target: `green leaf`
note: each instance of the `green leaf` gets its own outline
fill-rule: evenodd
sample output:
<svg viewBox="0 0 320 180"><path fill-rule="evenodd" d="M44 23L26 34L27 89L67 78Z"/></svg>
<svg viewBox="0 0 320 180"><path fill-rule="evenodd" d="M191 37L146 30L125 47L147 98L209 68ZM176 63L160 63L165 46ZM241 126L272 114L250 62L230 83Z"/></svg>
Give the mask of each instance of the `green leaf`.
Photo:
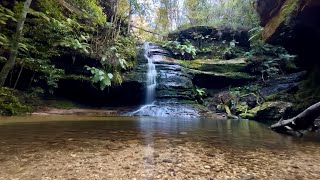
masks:
<svg viewBox="0 0 320 180"><path fill-rule="evenodd" d="M111 79L113 78L113 74L109 73L107 74L110 80Z"/></svg>

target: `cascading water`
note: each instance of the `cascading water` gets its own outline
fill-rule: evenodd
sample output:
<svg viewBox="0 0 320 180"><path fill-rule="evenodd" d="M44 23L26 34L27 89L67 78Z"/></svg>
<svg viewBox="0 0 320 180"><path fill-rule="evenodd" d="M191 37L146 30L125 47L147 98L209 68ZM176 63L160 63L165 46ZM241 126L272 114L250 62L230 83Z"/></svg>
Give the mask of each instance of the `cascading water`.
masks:
<svg viewBox="0 0 320 180"><path fill-rule="evenodd" d="M149 42L145 42L143 46L143 54L144 58L140 60L139 70L141 67L143 74L147 69L146 76L146 93L144 101L144 105L140 107L141 108L131 113L128 115L135 116L169 117L175 116L184 117L198 117L198 110L194 106L187 104L181 103L178 99L185 95L182 94L188 94L181 91L189 92L193 90L191 76L187 72L180 64L176 63L169 59L164 57L170 57L170 53L157 44ZM155 63L156 63L159 70L157 73ZM158 92L156 92L156 88Z"/></svg>
<svg viewBox="0 0 320 180"><path fill-rule="evenodd" d="M155 92L157 84L156 81L157 72L156 71L155 65L153 62L152 55L150 52L151 46L150 48L150 43L146 42L145 44L144 42L144 54L145 60L146 58L148 62L147 65L148 69L147 70L147 81L146 85L147 87L146 91L145 104L141 108L136 111L132 112L131 115L135 115L141 112L150 107L154 106L155 96Z"/></svg>
<svg viewBox="0 0 320 180"><path fill-rule="evenodd" d="M149 50L150 50L149 43L145 43L144 46L144 55L147 60L148 60L148 65L147 63L148 68L147 73L147 85L146 98L146 102L145 100L146 105L149 105L154 103L155 97L155 91L157 83L156 84L156 79L157 73L155 67L155 63L154 65L153 60L150 56Z"/></svg>

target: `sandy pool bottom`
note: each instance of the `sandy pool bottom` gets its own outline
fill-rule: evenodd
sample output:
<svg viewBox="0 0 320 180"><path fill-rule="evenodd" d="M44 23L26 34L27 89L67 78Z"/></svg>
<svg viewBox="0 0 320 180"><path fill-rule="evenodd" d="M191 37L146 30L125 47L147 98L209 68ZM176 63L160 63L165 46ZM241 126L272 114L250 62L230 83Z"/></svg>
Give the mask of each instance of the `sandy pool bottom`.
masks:
<svg viewBox="0 0 320 180"><path fill-rule="evenodd" d="M0 179L67 179L71 180L94 179L196 179L241 179L245 180L254 179L272 179L276 180L287 179L307 180L320 179L320 149L310 147L309 151L303 150L285 151L265 149L260 149L242 150L233 148L209 146L199 142L191 142L173 138L169 139L155 139L151 142L140 140L117 141L115 140L96 140L92 139L87 141L79 140L70 138L64 141L49 141L43 140L43 143L13 144L0 144Z"/></svg>

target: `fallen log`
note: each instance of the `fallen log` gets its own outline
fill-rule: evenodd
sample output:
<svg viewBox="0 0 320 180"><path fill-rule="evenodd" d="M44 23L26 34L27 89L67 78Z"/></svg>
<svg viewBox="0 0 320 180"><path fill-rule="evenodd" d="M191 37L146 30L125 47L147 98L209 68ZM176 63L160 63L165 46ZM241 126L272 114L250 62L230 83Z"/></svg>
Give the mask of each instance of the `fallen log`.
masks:
<svg viewBox="0 0 320 180"><path fill-rule="evenodd" d="M309 130L310 128L313 132L314 131L318 128L315 124L315 120L320 116L320 102L317 103L309 107L304 111L298 115L290 119L286 120L280 120L278 123L271 125L271 129L277 132L284 133L297 132L301 135L303 134L299 131L305 130Z"/></svg>

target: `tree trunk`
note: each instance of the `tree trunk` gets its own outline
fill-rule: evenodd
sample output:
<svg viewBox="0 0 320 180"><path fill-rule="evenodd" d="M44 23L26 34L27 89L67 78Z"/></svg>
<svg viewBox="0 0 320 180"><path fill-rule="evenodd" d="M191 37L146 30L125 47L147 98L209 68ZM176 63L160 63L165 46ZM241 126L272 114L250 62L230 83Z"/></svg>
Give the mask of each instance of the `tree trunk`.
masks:
<svg viewBox="0 0 320 180"><path fill-rule="evenodd" d="M21 39L23 32L22 32L25 20L32 0L26 0L23 7L20 18L18 19L16 31L15 36L14 34L13 39L12 46L10 50L10 55L8 60L2 69L0 73L0 87L3 87L7 78L8 74L15 64L15 63L18 53L20 39Z"/></svg>
<svg viewBox="0 0 320 180"><path fill-rule="evenodd" d="M275 131L280 132L286 133L291 131L308 130L309 128L313 128L315 127L314 123L316 118L318 118L320 115L320 102L314 104L298 115L297 116L287 120L281 120L277 123L271 126L271 129Z"/></svg>
<svg viewBox="0 0 320 180"><path fill-rule="evenodd" d="M127 30L128 36L130 34L131 26L132 12L132 0L129 0L129 9L128 24Z"/></svg>
<svg viewBox="0 0 320 180"><path fill-rule="evenodd" d="M20 70L17 78L13 87L13 89L16 89L17 84L21 76L24 66L23 61L22 61Z"/></svg>

